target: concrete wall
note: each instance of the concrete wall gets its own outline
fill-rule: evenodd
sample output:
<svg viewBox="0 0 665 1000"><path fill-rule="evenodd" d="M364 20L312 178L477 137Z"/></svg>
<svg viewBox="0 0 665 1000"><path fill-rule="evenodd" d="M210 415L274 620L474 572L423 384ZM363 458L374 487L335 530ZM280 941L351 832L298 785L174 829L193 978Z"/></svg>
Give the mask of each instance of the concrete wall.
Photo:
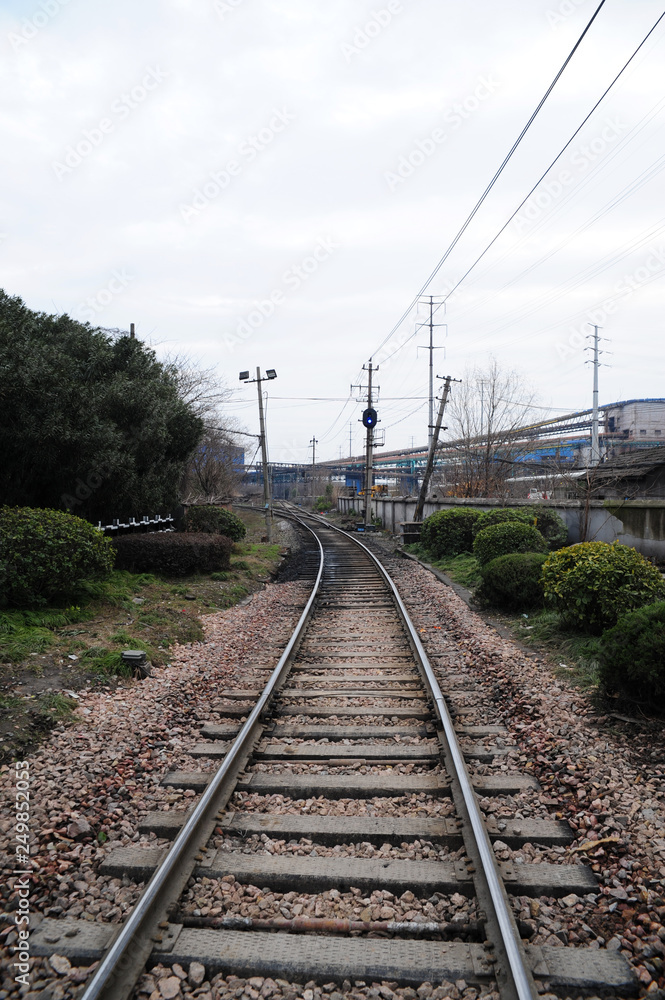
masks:
<svg viewBox="0 0 665 1000"><path fill-rule="evenodd" d="M587 523L586 541L619 542L633 547L647 557L656 559L660 563L665 563L665 500L648 501L592 501L587 511ZM449 498L445 500L431 500L425 503L424 517L441 510L464 506L482 511L504 506L509 507L540 506L552 508L562 517L568 528L568 544L579 542L583 534L585 514L584 505L577 501L509 501ZM380 517L385 528L397 536L401 533L401 523L413 520L417 501L415 497L401 498L397 497L373 500L373 512ZM344 514L353 509L359 511L361 498L339 498L338 510Z"/></svg>

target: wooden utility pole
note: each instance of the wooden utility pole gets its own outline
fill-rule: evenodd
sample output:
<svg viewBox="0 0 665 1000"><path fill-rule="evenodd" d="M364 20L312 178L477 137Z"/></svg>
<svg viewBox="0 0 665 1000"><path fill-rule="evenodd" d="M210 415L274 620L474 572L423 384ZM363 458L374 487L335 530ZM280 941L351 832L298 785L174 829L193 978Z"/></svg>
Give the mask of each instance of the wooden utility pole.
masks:
<svg viewBox="0 0 665 1000"><path fill-rule="evenodd" d="M422 484L413 520L418 523L422 519L425 501L430 480L434 465L434 457L442 424L442 420L450 389L451 382L461 380L455 380L450 376L445 376L445 382L436 422L429 449L427 461Z"/></svg>

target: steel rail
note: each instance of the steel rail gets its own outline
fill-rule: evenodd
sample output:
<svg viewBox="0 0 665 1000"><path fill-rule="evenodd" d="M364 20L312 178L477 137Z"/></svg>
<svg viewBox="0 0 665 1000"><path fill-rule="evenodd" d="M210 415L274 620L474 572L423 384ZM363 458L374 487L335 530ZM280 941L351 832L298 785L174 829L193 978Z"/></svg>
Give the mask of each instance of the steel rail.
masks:
<svg viewBox="0 0 665 1000"><path fill-rule="evenodd" d="M440 687L421 641L394 582L377 557L358 539L316 515L310 514L313 519L348 538L362 549L379 570L390 589L420 662L432 695L444 732L452 763L462 794L490 895L508 965L507 971L510 975L515 996L521 1000L534 1000L538 995L532 975L525 962L520 939L507 900L491 844L467 770L451 717Z"/></svg>
<svg viewBox="0 0 665 1000"><path fill-rule="evenodd" d="M114 999L120 995L114 991L114 978L124 962L132 961L131 951L150 933L149 922L155 918L152 908L177 866L192 849L199 826L214 805L215 798L242 754L247 750L254 727L277 687L290 657L304 630L322 579L325 562L325 554L320 540L310 526L300 522L314 537L319 549L319 568L312 592L295 628L261 695L208 786L179 833L163 861L153 875L129 917L112 943L80 1000L96 1000L101 997Z"/></svg>

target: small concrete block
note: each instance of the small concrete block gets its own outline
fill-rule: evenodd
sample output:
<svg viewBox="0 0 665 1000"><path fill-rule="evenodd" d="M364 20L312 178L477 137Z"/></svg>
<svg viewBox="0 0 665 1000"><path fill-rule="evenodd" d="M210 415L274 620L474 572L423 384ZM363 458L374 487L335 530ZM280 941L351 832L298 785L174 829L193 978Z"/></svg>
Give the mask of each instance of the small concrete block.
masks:
<svg viewBox="0 0 665 1000"><path fill-rule="evenodd" d="M125 876L137 882L148 881L154 871L162 860L166 853L166 848L121 847L114 850L107 856L100 866L99 870L100 874L121 877Z"/></svg>
<svg viewBox="0 0 665 1000"><path fill-rule="evenodd" d="M561 897L572 893L583 895L594 891L597 887L597 880L592 871L584 865L559 865L546 863L532 864L517 864L500 862L499 867L507 892L516 895Z"/></svg>
<svg viewBox="0 0 665 1000"><path fill-rule="evenodd" d="M430 719L432 713L426 708L380 707L338 706L334 708L309 706L289 706L277 705L274 714L278 716L290 716L297 715L322 717L322 718L334 716L340 717L347 716L355 717L370 716L382 716L413 719Z"/></svg>
<svg viewBox="0 0 665 1000"><path fill-rule="evenodd" d="M445 843L455 849L461 845L462 839L458 822L453 818L406 817L396 816L384 817L254 813L235 812L225 816L221 823L222 829L247 835L265 833L273 837L288 839L305 837L326 844L369 842L373 843L398 842L420 839Z"/></svg>
<svg viewBox="0 0 665 1000"><path fill-rule="evenodd" d="M295 799L315 797L321 795L332 798L362 798L402 796L422 792L435 795L450 795L449 785L440 775L420 774L405 775L388 773L376 774L348 774L336 775L314 774L293 774L287 772L279 774L267 773L255 773L248 777L239 779L236 791L248 791L260 794L280 794L289 796Z"/></svg>
<svg viewBox="0 0 665 1000"><path fill-rule="evenodd" d="M33 955L48 956L57 954L66 957L75 965L89 964L99 958L119 929L119 925L113 925L69 918L60 919L44 918L38 926L30 931L30 950Z"/></svg>
<svg viewBox="0 0 665 1000"><path fill-rule="evenodd" d="M308 745L271 742L254 752L257 759L272 760L296 759L301 760L338 760L342 762L346 759L361 759L389 763L395 761L440 760L440 750L437 744L365 744L347 745L331 744Z"/></svg>
<svg viewBox="0 0 665 1000"><path fill-rule="evenodd" d="M584 991L584 995L599 993L605 996L631 996L635 994L639 985L636 976L625 957L619 953L598 949L525 945L525 951L534 974L548 988L557 988L556 993L565 990Z"/></svg>
<svg viewBox="0 0 665 1000"><path fill-rule="evenodd" d="M166 774L162 780L161 785L167 787L174 787L180 789L190 789L199 792L204 791L213 776L213 772L193 772L177 771Z"/></svg>
<svg viewBox="0 0 665 1000"><path fill-rule="evenodd" d="M469 983L488 982L488 976L479 977L475 971L486 953L481 945L457 943L302 935L282 933L203 930L184 928L170 951L164 952L154 949L151 962L169 965L177 963L186 968L191 961L198 961L205 965L208 976L223 972L245 977L258 976L285 979L289 981L306 982L311 979L342 982L346 978L380 982L384 980L404 985L418 986L424 981L437 982L463 979Z"/></svg>
<svg viewBox="0 0 665 1000"><path fill-rule="evenodd" d="M347 739L355 740L362 739L392 739L396 736L403 737L428 737L433 735L425 725L409 726L340 726L319 724L307 725L276 724L271 735L277 738L327 739L332 742L341 741Z"/></svg>
<svg viewBox="0 0 665 1000"><path fill-rule="evenodd" d="M435 892L471 894L474 886L463 862L420 861L385 859L328 858L291 855L250 855L239 852L218 850L211 865L204 870L209 878L221 878L232 873L239 882L286 892L316 893L334 889L347 893L352 886L368 894L377 889L384 889L398 895L409 890L420 896L429 897Z"/></svg>

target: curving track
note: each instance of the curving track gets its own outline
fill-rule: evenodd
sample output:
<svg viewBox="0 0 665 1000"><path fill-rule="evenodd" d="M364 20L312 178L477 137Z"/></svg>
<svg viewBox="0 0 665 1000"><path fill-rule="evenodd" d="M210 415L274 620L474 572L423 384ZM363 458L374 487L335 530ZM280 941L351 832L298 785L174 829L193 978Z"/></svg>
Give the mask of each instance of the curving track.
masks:
<svg viewBox="0 0 665 1000"><path fill-rule="evenodd" d="M584 865L550 864L498 865L490 844L500 831L486 828L476 795L514 796L535 784L532 777L508 771L474 776L472 764L500 755L501 729L469 708L474 699L454 675L436 677L394 585L374 556L360 542L317 518L308 517L308 531L315 537L321 560L309 604L263 691L220 692L225 722L203 727L203 742L189 752L202 760L202 771L167 774L165 784L202 793L183 827L174 813L150 813L141 828L175 841L169 851L126 848L111 853L104 871L149 882L136 908L113 941L113 926L73 920L44 920L33 940L35 954L59 953L83 963L106 953L83 999L128 997L145 965L201 962L207 971L325 983L357 979L415 985L463 980L482 995L524 999L552 989L563 996L631 994L635 983L623 955L588 949L533 947L522 941L508 896L548 897L593 891L593 875ZM499 836L510 843L563 844L570 835L565 824L544 820L504 824ZM267 888L282 899L278 915L250 918L234 915L234 888L247 885ZM203 917L191 899L207 891L223 901L222 914ZM294 912L290 904L295 896L313 899L313 916ZM269 835L279 848L267 854L260 838ZM275 796L287 797L291 808L275 808ZM461 750L457 739L485 741ZM315 845L307 854L289 845ZM429 845L425 859L413 846ZM381 847L367 857L366 845Z"/></svg>

